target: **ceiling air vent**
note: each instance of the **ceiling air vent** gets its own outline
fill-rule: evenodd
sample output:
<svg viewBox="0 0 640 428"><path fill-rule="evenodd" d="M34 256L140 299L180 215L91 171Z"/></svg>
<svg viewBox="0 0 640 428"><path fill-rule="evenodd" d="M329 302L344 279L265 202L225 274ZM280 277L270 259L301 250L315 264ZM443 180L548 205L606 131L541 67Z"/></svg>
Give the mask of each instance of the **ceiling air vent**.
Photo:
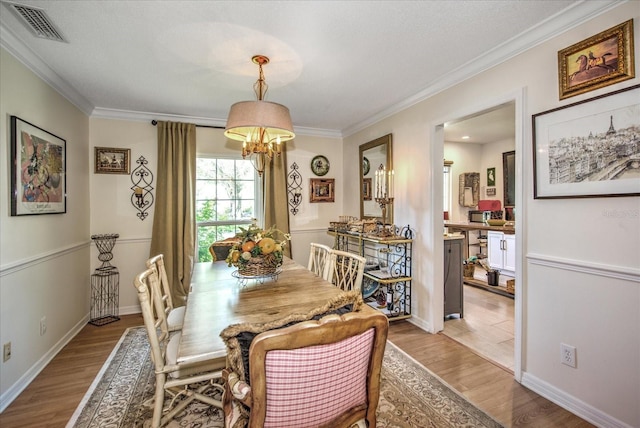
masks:
<svg viewBox="0 0 640 428"><path fill-rule="evenodd" d="M62 35L62 34L48 17L44 10L14 3L7 3L10 8L23 22L30 31L37 37L50 40L62 42L67 42Z"/></svg>

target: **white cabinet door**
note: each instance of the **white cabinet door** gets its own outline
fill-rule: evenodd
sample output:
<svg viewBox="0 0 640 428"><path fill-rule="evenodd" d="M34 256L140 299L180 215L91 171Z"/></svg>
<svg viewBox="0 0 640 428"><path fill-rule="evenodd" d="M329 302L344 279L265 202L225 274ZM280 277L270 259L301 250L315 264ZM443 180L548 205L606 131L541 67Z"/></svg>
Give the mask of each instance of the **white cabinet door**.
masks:
<svg viewBox="0 0 640 428"><path fill-rule="evenodd" d="M503 267L505 271L509 271L514 274L516 269L516 248L515 235L511 234L505 234L503 237L503 248L504 252Z"/></svg>
<svg viewBox="0 0 640 428"><path fill-rule="evenodd" d="M493 231L488 231L487 235L488 259L489 266L494 269L498 269L511 276L515 275L516 264L515 247L515 234L505 234L501 232Z"/></svg>
<svg viewBox="0 0 640 428"><path fill-rule="evenodd" d="M487 233L487 241L488 263L491 268L496 269L503 269L503 252L502 248L503 232L489 231Z"/></svg>

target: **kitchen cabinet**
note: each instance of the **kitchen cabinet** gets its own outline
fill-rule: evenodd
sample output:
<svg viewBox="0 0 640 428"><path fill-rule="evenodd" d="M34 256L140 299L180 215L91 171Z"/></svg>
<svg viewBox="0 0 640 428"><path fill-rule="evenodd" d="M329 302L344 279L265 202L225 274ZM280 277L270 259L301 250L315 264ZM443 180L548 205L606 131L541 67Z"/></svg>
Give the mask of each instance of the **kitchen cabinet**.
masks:
<svg viewBox="0 0 640 428"><path fill-rule="evenodd" d="M515 276L516 263L515 246L515 235L496 231L487 231L488 264L492 269L496 269L509 276Z"/></svg>
<svg viewBox="0 0 640 428"><path fill-rule="evenodd" d="M458 313L462 319L463 315L463 263L462 259L463 255L463 237L446 237L444 243L444 316Z"/></svg>

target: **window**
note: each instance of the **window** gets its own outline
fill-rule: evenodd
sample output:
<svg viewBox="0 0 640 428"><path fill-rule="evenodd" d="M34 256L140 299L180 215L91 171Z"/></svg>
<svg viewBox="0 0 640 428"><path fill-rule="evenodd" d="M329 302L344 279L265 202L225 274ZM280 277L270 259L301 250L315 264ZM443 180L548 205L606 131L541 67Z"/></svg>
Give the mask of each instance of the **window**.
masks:
<svg viewBox="0 0 640 428"><path fill-rule="evenodd" d="M213 260L208 250L212 242L232 237L239 231L239 227L251 223L252 219L257 217L259 204L257 188L258 181L253 167L250 160L198 157L196 165L196 217L198 262Z"/></svg>

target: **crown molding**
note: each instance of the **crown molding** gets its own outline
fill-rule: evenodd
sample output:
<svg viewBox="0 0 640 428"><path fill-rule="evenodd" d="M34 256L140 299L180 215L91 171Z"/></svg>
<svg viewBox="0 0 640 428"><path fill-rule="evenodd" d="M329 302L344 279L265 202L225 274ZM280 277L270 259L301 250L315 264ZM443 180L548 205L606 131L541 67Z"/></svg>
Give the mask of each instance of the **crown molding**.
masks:
<svg viewBox="0 0 640 428"><path fill-rule="evenodd" d="M207 126L224 128L226 124L226 119L220 119L201 117L159 113L144 112L114 109L100 108L94 108L90 115L93 118L112 119L133 121L150 122L153 120L176 121L190 123ZM338 139L342 139L341 131L335 130L304 127L294 127L294 132L299 135Z"/></svg>
<svg viewBox="0 0 640 428"><path fill-rule="evenodd" d="M554 15L528 30L496 46L481 57L468 62L455 69L446 76L431 83L428 87L416 94L360 122L342 130L343 137L348 137L384 119L400 112L449 88L469 79L526 51L624 3L629 0L614 0L594 1L582 0Z"/></svg>
<svg viewBox="0 0 640 428"><path fill-rule="evenodd" d="M26 45L0 21L0 46L9 52L20 62L85 114L89 116L94 107L89 101L58 75L38 56L31 50Z"/></svg>

